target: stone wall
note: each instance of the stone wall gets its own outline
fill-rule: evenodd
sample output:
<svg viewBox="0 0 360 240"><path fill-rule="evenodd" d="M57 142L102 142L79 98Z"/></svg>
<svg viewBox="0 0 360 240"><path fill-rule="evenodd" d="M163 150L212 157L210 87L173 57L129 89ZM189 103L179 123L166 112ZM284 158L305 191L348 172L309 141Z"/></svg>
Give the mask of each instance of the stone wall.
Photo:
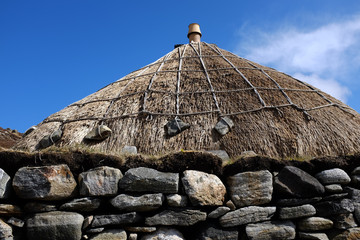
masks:
<svg viewBox="0 0 360 240"><path fill-rule="evenodd" d="M21 167L10 177L4 170L0 169L0 239L26 239L33 240L50 239L54 240L107 239L249 239L253 240L280 239L360 239L360 167L346 172L339 168L332 168L309 174L296 166L284 166L276 172L271 169L235 172L233 167L230 175L217 175L196 170L165 172L146 167L137 167L122 171L115 167L102 166L87 170L75 175L66 164L31 167Z"/></svg>

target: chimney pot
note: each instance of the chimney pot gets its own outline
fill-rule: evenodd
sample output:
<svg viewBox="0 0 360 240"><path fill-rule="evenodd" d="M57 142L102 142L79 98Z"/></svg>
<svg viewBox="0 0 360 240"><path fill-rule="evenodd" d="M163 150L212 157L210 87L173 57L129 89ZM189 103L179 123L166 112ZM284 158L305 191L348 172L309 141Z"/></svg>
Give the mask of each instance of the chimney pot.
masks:
<svg viewBox="0 0 360 240"><path fill-rule="evenodd" d="M202 35L201 33L199 24L195 23L193 23L189 25L189 29L187 37L189 38L189 39L190 44L192 42L200 42L201 37Z"/></svg>

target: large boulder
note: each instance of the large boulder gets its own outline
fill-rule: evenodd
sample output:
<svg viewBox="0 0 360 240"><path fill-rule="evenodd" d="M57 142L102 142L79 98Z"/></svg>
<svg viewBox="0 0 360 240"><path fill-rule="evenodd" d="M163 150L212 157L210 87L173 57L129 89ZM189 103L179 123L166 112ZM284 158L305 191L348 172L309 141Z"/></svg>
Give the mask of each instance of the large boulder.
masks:
<svg viewBox="0 0 360 240"><path fill-rule="evenodd" d="M239 231L236 229L221 229L215 226L210 226L207 226L200 230L200 232L197 238L195 239L204 240L225 240L238 239Z"/></svg>
<svg viewBox="0 0 360 240"><path fill-rule="evenodd" d="M123 178L120 181L118 186L126 191L139 192L144 192L167 193L177 193L179 186L179 173L173 173L161 172L153 169L142 167L134 168L130 169L125 173Z"/></svg>
<svg viewBox="0 0 360 240"><path fill-rule="evenodd" d="M184 235L183 237L182 233L175 229L165 228L160 228L160 229L153 233L145 235L140 239L143 240L185 240Z"/></svg>
<svg viewBox="0 0 360 240"><path fill-rule="evenodd" d="M4 199L8 198L11 192L11 181L10 177L4 170L0 168L0 199Z"/></svg>
<svg viewBox="0 0 360 240"><path fill-rule="evenodd" d="M6 223L1 219L0 220L0 239L8 240L13 239L13 234L11 226Z"/></svg>
<svg viewBox="0 0 360 240"><path fill-rule="evenodd" d="M63 211L67 211L86 212L90 212L95 210L99 208L101 203L101 200L97 198L90 198L86 197L88 198L73 199L72 201L62 204L59 209Z"/></svg>
<svg viewBox="0 0 360 240"><path fill-rule="evenodd" d="M274 185L274 189L277 193L292 197L307 198L312 197L319 196L323 195L325 191L324 187L318 180L299 168L291 166L285 166L279 173L275 178Z"/></svg>
<svg viewBox="0 0 360 240"><path fill-rule="evenodd" d="M254 223L262 221L270 220L272 218L276 211L276 207L268 207L248 206L250 207L246 207L238 209L234 211L229 212L219 218L220 225L223 227L233 227L242 225L250 223Z"/></svg>
<svg viewBox="0 0 360 240"><path fill-rule="evenodd" d="M273 222L267 221L269 222L265 222L253 224L248 224L246 227L246 234L249 240L286 240L295 239L296 234L294 222L293 224L291 221L271 221Z"/></svg>
<svg viewBox="0 0 360 240"><path fill-rule="evenodd" d="M201 221L205 221L206 219L207 214L206 213L199 210L192 210L186 209L184 210L166 210L155 215L151 217L146 218L145 220L145 224L151 226L161 225L168 226L174 225L177 226L190 226L195 224Z"/></svg>
<svg viewBox="0 0 360 240"><path fill-rule="evenodd" d="M66 212L54 211L56 212L39 213L30 218L26 221L27 229L27 236L29 240L80 240L82 236L82 232L81 230L84 219L84 217L77 213L70 212Z"/></svg>
<svg viewBox="0 0 360 240"><path fill-rule="evenodd" d="M127 236L126 232L122 229L108 229L110 230L106 230L91 237L90 240L127 240Z"/></svg>
<svg viewBox="0 0 360 240"><path fill-rule="evenodd" d="M136 211L140 212L149 211L155 210L161 207L164 200L164 195L161 193L158 193L154 194L146 194L138 196L134 196L126 194L121 194L112 199L110 202L112 206L121 211L129 212L132 211Z"/></svg>
<svg viewBox="0 0 360 240"><path fill-rule="evenodd" d="M224 198L226 193L226 188L219 178L215 175L193 170L184 171L182 181L185 191L189 198L193 206L216 206L223 205Z"/></svg>
<svg viewBox="0 0 360 240"><path fill-rule="evenodd" d="M85 196L112 196L117 194L118 190L118 185L119 181L123 176L120 170L115 168L105 166L101 166L82 173L79 176L80 195Z"/></svg>
<svg viewBox="0 0 360 240"><path fill-rule="evenodd" d="M316 210L313 206L309 204L306 204L304 205L292 207L284 207L279 209L279 218L282 219L290 219L306 217L314 216L316 214Z"/></svg>
<svg viewBox="0 0 360 240"><path fill-rule="evenodd" d="M298 229L301 231L318 231L330 229L333 227L333 221L332 221L329 219L324 218L320 217L308 217L310 218L305 218L298 221Z"/></svg>
<svg viewBox="0 0 360 240"><path fill-rule="evenodd" d="M231 199L235 204L238 207L253 205L259 205L271 202L273 190L273 175L267 170L262 171L252 172L247 172L239 173L233 176L228 177L227 181Z"/></svg>
<svg viewBox="0 0 360 240"><path fill-rule="evenodd" d="M360 228L351 228L333 237L332 240L356 240L360 239Z"/></svg>
<svg viewBox="0 0 360 240"><path fill-rule="evenodd" d="M97 228L106 226L121 225L126 225L135 223L140 222L141 218L136 212L132 212L130 213L121 214L101 215L95 215L93 221L91 225L92 228Z"/></svg>
<svg viewBox="0 0 360 240"><path fill-rule="evenodd" d="M321 183L325 185L330 184L346 184L350 183L351 179L348 175L344 170L338 168L334 168L334 169L325 170L315 175L315 176Z"/></svg>
<svg viewBox="0 0 360 240"><path fill-rule="evenodd" d="M69 198L75 195L76 191L77 184L68 166L66 165L52 165L54 166L32 167L24 167L19 169L14 176L12 185L18 197L25 199L44 200L61 200Z"/></svg>
<svg viewBox="0 0 360 240"><path fill-rule="evenodd" d="M326 201L314 204L314 206L316 209L317 215L320 216L324 217L334 215L354 212L354 205L352 201L353 200L347 199L340 199L342 200Z"/></svg>
<svg viewBox="0 0 360 240"><path fill-rule="evenodd" d="M20 207L16 205L8 204L0 204L0 216L15 216L22 215L23 213Z"/></svg>

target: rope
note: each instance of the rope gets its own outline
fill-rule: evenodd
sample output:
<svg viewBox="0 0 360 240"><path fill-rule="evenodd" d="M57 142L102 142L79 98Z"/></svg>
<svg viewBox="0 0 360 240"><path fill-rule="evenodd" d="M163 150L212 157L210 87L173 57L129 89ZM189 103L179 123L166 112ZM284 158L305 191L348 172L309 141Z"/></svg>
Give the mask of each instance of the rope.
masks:
<svg viewBox="0 0 360 240"><path fill-rule="evenodd" d="M125 97L127 97L139 94L144 94L145 91L137 91L139 92L135 92L123 95L120 96L115 98L101 99L92 100L87 102L81 103L74 103L68 106L71 107L76 106L83 107L83 106L91 103L107 101L115 101ZM228 93L253 90L253 88L240 88L242 89L221 90L215 90L214 93ZM316 90L306 89L297 89L281 88L285 91L309 92L316 92ZM205 94L212 93L209 91L198 91L194 92L181 92L177 93L180 95L193 94ZM176 96L177 92L173 92L158 90L154 90L150 89L149 92L171 94ZM277 88L257 87L258 90L280 90ZM350 107L342 107L345 108L351 109Z"/></svg>
<svg viewBox="0 0 360 240"><path fill-rule="evenodd" d="M204 43L208 46L214 51L219 53L220 56L233 67L236 72L240 74L240 75L248 84L253 89L259 100L262 106L266 106L265 102L264 101L261 97L257 90L256 89L252 84L243 74L243 73L238 70L234 64L223 55L221 51L218 51L215 49L210 45L206 43Z"/></svg>
<svg viewBox="0 0 360 240"><path fill-rule="evenodd" d="M179 131L181 131L181 128L178 122L179 119L177 115L175 118L175 122Z"/></svg>
<svg viewBox="0 0 360 240"><path fill-rule="evenodd" d="M120 99L121 94L135 79L135 77L129 81L120 91L117 95L117 97L113 98L110 103L104 115L103 114L103 118L104 118L108 115L111 108L116 100ZM145 68L136 75L137 76L141 75L142 73L146 71L149 67Z"/></svg>
<svg viewBox="0 0 360 240"><path fill-rule="evenodd" d="M148 86L144 93L143 103L142 110L145 111L146 111L146 102L149 90L151 89L153 82L155 78L158 73L158 71L160 71L164 64L166 59L171 56L173 52L168 53L165 57L164 57L162 62L155 73L153 74L152 78L151 78Z"/></svg>
<svg viewBox="0 0 360 240"><path fill-rule="evenodd" d="M183 116L189 116L205 114L216 114L220 117L244 114L265 110L276 110L281 117L284 115L280 108L289 106L303 112L308 119L312 118L308 112L319 109L334 106L354 116L356 115L350 111L350 107L340 105L331 101L318 90L307 84L297 79L294 79L308 88L300 89L282 88L279 83L267 73L271 71L277 72L276 70L259 68L256 65L245 59L244 60L252 67L246 68L236 68L233 63L229 61L226 57L235 57L242 58L235 55L224 55L216 45L212 46L206 43L213 51L219 54L215 56L209 55L202 55L200 42L198 50L191 44L184 45L181 49L174 50L155 62L142 68L135 76L119 79L118 81L130 80L120 91L115 98L99 99L93 100L83 103L76 103L69 105L81 107L90 103L106 101L110 101L107 111L102 117L85 117L77 119L45 119L42 123L60 122L62 126L68 123L80 121L103 121L137 116L143 114L147 115L146 120L150 121L155 116L169 116L177 118ZM232 93L242 91L254 91L263 105L258 108L244 111L222 114L216 97L216 93ZM204 72L207 81L209 86L209 91L187 92L180 92L181 78L181 73L192 70L183 70L183 59L188 58L199 58L202 66L203 70L193 70L196 71ZM208 71L219 71L223 70L234 70L248 83L250 87L230 90L214 90ZM179 107L180 109L179 96L189 94L207 94L211 93L217 110L184 113L180 114ZM171 94L176 96L176 113L148 112L146 108L146 102L148 94L152 92ZM122 115L118 116L108 117L110 110L113 106L114 102L122 98L136 95L138 94L144 94L144 99L142 111ZM305 109L295 104L285 91L312 92L316 93L328 102L328 104ZM176 92L171 92L151 89L153 83L157 75L162 72L177 72ZM259 87L254 87L250 81L238 70L241 69L247 69L258 70L275 84L277 88ZM267 106L257 90L280 91L287 100L288 104L272 106ZM129 85L139 77L150 75L153 75L146 90L127 94L121 95ZM231 65L231 68L213 69L207 69L203 60L206 56L217 57L221 57ZM178 59L179 65L178 70L167 70L161 71L163 66L176 51L178 51L179 58L173 58L170 60ZM185 52L188 45L192 47L197 56L185 57ZM155 72L143 74L149 67L156 64L160 64Z"/></svg>
<svg viewBox="0 0 360 240"><path fill-rule="evenodd" d="M179 114L179 94L180 88L181 74L182 64L182 60L184 56L186 49L188 45L185 45L185 46L181 55L180 54L180 48L178 48L179 56L179 66L177 74L177 78L176 93L176 114Z"/></svg>
<svg viewBox="0 0 360 240"><path fill-rule="evenodd" d="M211 81L209 76L204 62L203 61L201 54L201 46L200 41L198 44L199 48L199 52L195 49L193 45L191 43L190 45L196 53L198 56L204 70L205 75L209 85L215 105L217 110L220 114L221 116L221 113L219 105L215 94L214 91Z"/></svg>

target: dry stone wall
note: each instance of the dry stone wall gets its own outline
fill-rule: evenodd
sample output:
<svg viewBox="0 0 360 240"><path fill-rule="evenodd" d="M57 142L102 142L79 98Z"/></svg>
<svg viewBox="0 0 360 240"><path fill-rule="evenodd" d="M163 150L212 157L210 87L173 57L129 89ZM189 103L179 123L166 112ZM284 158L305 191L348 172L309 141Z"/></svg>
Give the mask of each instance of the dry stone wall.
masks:
<svg viewBox="0 0 360 240"><path fill-rule="evenodd" d="M187 170L179 172L166 172L144 167L131 168L124 172L114 167L102 166L82 172L75 178L72 172L66 164L37 167L23 167L17 170L14 176L10 176L0 168L0 239L56 240L105 239L140 239L144 240L153 239L245 239L256 240L277 239L281 240L292 239L312 239L325 240L360 239L360 167L347 172L339 168L327 169L312 175L297 167L287 165L277 172L266 170L238 172L227 176L220 176L196 170Z"/></svg>

